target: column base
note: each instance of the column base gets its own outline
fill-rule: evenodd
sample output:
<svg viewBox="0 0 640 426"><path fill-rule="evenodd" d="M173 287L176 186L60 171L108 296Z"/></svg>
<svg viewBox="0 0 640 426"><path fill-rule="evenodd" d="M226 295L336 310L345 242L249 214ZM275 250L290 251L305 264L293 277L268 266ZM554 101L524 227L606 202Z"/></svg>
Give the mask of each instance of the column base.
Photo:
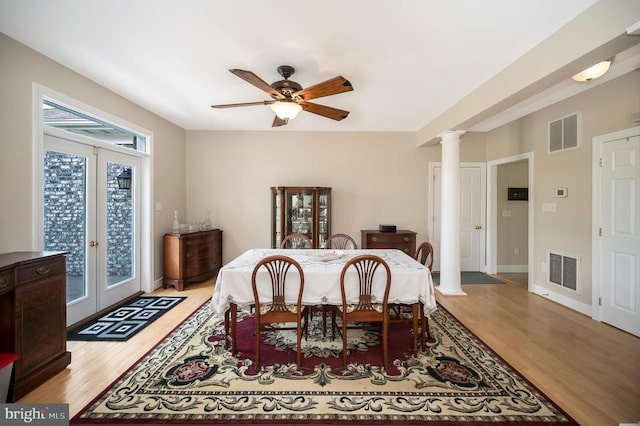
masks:
<svg viewBox="0 0 640 426"><path fill-rule="evenodd" d="M460 288L460 290L451 289L441 288L441 286L435 286L435 290L439 292L441 294L447 296L464 296L468 295L463 291Z"/></svg>

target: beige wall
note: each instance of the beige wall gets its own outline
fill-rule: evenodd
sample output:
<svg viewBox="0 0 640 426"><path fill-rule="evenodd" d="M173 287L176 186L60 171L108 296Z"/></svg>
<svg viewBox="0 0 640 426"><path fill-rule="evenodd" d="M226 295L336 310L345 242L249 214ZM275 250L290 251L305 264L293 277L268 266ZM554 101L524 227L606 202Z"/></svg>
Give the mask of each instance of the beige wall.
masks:
<svg viewBox="0 0 640 426"><path fill-rule="evenodd" d="M427 177L430 154L437 152L435 160L439 162L439 149L416 149L415 135L410 133L314 133L278 132L224 132L190 131L188 135L187 152L188 168L187 177L188 208L192 221L202 218L206 209L212 210L214 224L224 230L223 239L224 262L227 262L251 247L269 247L271 243L271 186L332 186L332 233L349 233L360 243L360 229L376 229L380 223L395 223L399 229L411 229L418 233L418 242L427 238Z"/></svg>
<svg viewBox="0 0 640 426"><path fill-rule="evenodd" d="M632 72L487 133L487 160L494 160L529 151L534 152L534 217L532 226L534 231L533 283L585 306L591 306L592 194L592 137L638 125L631 122L631 114L640 111L640 73ZM580 270L581 283L577 294L548 282L542 264L547 262L546 258L548 250L577 256L581 259ZM580 138L581 148L552 154L547 154L547 123L576 112L581 114ZM555 202L558 210L554 213L542 212L542 203ZM555 189L559 187L568 188L568 198L555 198Z"/></svg>
<svg viewBox="0 0 640 426"><path fill-rule="evenodd" d="M528 161L520 161L497 166L497 250L497 256L498 272L526 272L528 253L528 201L508 200L508 188L528 188Z"/></svg>
<svg viewBox="0 0 640 426"><path fill-rule="evenodd" d="M153 269L154 280L162 276L161 235L171 227L173 209L184 210L186 205L185 185L186 132L182 129L53 61L0 33L0 91L2 98L0 105L0 128L4 129L0 145L0 198L3 202L3 207L0 211L0 252L25 251L40 249L32 246L33 186L32 86L34 82L112 115L126 120L153 132L153 201L162 201L163 211L154 212L155 227L153 245L156 253Z"/></svg>

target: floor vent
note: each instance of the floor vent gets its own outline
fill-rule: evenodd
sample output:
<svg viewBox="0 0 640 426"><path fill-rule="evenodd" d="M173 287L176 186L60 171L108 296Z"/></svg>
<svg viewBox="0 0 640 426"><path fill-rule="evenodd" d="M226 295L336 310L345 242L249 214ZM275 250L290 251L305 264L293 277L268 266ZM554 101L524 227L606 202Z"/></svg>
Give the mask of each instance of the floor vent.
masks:
<svg viewBox="0 0 640 426"><path fill-rule="evenodd" d="M549 282L554 283L571 290L577 291L578 287L579 258L553 253L549 253Z"/></svg>

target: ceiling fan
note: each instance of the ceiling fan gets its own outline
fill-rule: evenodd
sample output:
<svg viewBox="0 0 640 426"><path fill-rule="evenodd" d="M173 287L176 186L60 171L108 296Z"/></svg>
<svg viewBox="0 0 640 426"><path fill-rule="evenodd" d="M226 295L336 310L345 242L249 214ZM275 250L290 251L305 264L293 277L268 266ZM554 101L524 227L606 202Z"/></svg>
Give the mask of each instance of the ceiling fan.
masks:
<svg viewBox="0 0 640 426"><path fill-rule="evenodd" d="M347 111L310 102L309 100L354 90L351 83L342 76L338 76L305 89L295 81L289 80L290 76L294 74L295 70L292 66L282 65L277 68L278 73L285 79L269 84L252 72L239 69L229 69L231 73L269 94L272 99L262 101L230 104L212 105L216 109L260 105L270 105L276 114L272 127L284 126L302 110L339 121L347 117L350 111Z"/></svg>

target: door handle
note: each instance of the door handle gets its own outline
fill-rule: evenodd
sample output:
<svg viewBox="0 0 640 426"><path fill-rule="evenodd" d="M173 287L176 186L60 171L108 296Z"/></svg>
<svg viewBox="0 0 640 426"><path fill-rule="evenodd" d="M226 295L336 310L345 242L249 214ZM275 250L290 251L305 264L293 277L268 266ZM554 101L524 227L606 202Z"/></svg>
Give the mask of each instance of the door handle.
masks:
<svg viewBox="0 0 640 426"><path fill-rule="evenodd" d="M480 225L476 225L475 228L475 230L480 230L482 227Z"/></svg>
<svg viewBox="0 0 640 426"><path fill-rule="evenodd" d="M90 247L94 247L98 246L98 242L96 241L90 241L89 244Z"/></svg>

